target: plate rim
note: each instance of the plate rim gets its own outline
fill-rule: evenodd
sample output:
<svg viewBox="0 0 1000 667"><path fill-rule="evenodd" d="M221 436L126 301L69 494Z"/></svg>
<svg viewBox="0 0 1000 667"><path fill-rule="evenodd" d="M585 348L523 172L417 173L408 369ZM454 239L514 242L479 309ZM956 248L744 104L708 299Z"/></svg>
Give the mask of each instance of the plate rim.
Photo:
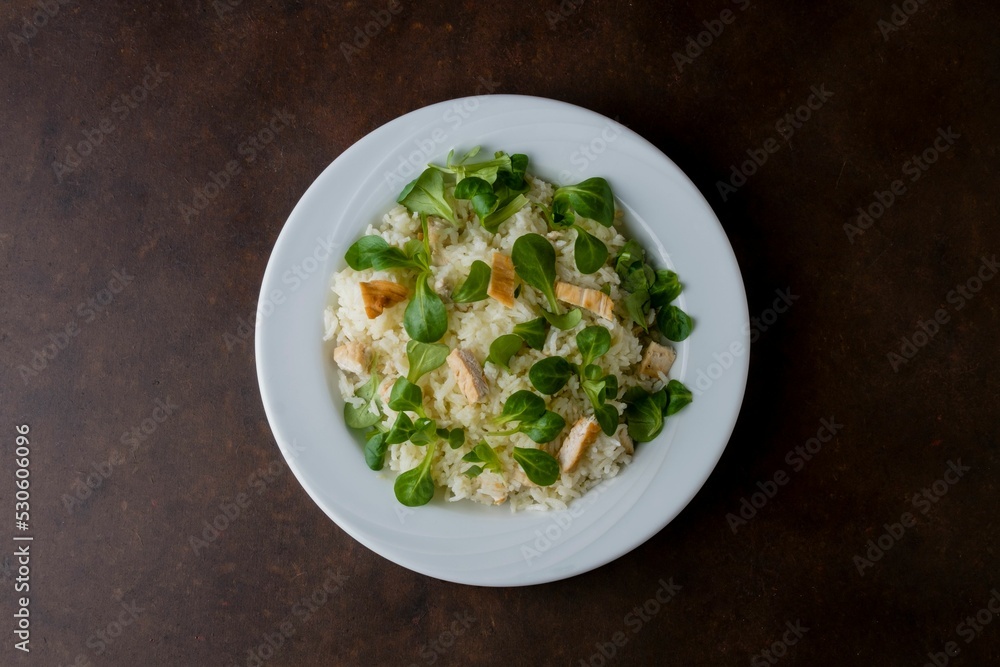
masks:
<svg viewBox="0 0 1000 667"><path fill-rule="evenodd" d="M534 570L542 576L522 576L516 580L483 582L467 576L444 577L441 572L432 572L401 551L388 556L385 551L388 547L323 502L299 470L294 453L289 451L275 401L265 381L270 355L263 340L267 326L275 326L270 318L260 319L260 309L280 267L274 263L280 251L295 234L293 221L305 214L318 189L337 166L349 163L357 153L395 127L401 127L410 119L416 120L446 106L476 100L478 104L494 104L501 108L504 103L544 105L555 109L562 108L573 114L583 114L602 122L618 123L601 114L566 102L535 96L502 94L457 98L425 106L398 117L373 130L351 145L323 169L301 196L289 215L275 241L262 280L255 327L255 350L258 384L269 425L281 452L300 484L325 514L354 539L383 558L424 575L457 583L484 586L514 586L539 584L571 577L597 568L625 555L650 539L676 518L699 492L716 467L730 441L742 408L749 371L749 310L741 270L728 236L705 197L683 170L653 144L637 133L619 124L639 146L656 159L662 161L692 196L689 203L697 204L715 225L715 230L724 242L725 258L735 271L743 325L741 342L746 352L728 372L735 372L739 387L738 396L725 424L725 439L714 453L710 465L705 465L684 500L654 522L625 548L562 573ZM320 274L328 287L330 273L325 271ZM418 128L409 134L420 133Z"/></svg>

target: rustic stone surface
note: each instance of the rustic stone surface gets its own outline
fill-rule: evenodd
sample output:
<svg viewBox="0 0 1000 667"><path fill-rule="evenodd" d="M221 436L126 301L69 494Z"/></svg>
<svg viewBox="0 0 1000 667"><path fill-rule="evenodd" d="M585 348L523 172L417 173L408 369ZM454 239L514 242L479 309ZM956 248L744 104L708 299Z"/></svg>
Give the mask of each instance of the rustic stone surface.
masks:
<svg viewBox="0 0 1000 667"><path fill-rule="evenodd" d="M89 3L15 0L2 10L0 198L0 263L3 453L0 508L12 511L14 425L32 426L32 654L12 648L14 556L4 556L2 664L248 665L248 654L284 628L294 632L265 663L272 665L599 664L620 631L617 664L748 665L798 622L809 629L781 660L790 664L917 665L956 641L963 666L1000 663L1000 622L966 634L957 624L985 607L1000 583L996 521L998 279L962 302L948 295L998 252L998 9L995 3L927 2L885 39L878 21L892 21L893 3L622 2L408 3L357 52L342 49L388 3L218 2ZM568 581L522 589L481 589L434 581L391 564L359 545L324 516L289 473L270 434L257 389L252 341L226 344L252 316L268 254L292 206L325 165L369 131L414 108L476 92L487 84L498 91L567 100L618 119L660 147L690 175L722 220L740 261L758 327L743 414L719 467L685 512L649 542L614 563ZM188 540L241 492L251 502L213 544L196 553ZM735 535L726 518L779 471L788 481ZM916 524L861 576L855 561L906 511ZM778 147L737 192L723 198L717 185L770 140ZM906 191L861 235L844 228L899 178ZM940 127L961 136L914 182L904 163L933 145ZM889 359L941 308L948 319L912 359L892 365ZM231 161L239 170L196 216L180 210ZM912 501L959 460L971 469L934 504ZM833 93L792 135L778 122L823 87ZM818 434L825 418L843 426L799 471L795 450ZM669 578L684 588L653 617L630 616ZM17 370L68 327L75 333L35 376ZM720 16L730 22L687 64L673 58ZM84 501L65 504L95 470L111 471ZM314 611L296 605L325 584L338 591ZM272 121L281 130L267 147L243 144ZM796 297L785 314L768 313L784 289ZM100 140L88 155L67 155L87 135ZM446 634L456 614L470 626L452 643Z"/></svg>

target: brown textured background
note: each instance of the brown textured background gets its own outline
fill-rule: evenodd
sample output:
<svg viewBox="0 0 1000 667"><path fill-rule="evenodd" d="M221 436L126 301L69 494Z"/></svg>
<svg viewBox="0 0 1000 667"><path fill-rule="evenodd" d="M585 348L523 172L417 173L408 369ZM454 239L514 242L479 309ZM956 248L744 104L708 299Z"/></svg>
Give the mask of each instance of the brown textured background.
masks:
<svg viewBox="0 0 1000 667"><path fill-rule="evenodd" d="M287 622L292 631L266 665L600 665L600 647L622 630L628 641L607 664L770 665L760 654L797 621L810 630L780 658L783 665L921 665L952 640L962 649L951 665L1000 663L1000 617L967 644L957 625L984 607L1000 581L997 548L999 279L990 281L959 310L946 296L997 252L999 10L996 3L929 0L886 41L877 24L893 14L892 2L639 1L402 3L402 11L349 60L342 50L383 2L48 2L52 14L29 40L16 39L40 5L16 0L0 8L0 264L2 391L0 398L0 535L12 535L14 425L32 426L32 639L30 656L13 649L13 542L3 549L0 665L247 665L248 653ZM480 589L434 581L387 562L353 541L316 507L287 470L272 439L258 393L252 343L232 344L256 308L259 284L273 243L294 203L326 165L367 132L417 107L474 93L482 76L497 90L569 101L616 118L654 143L689 173L721 218L743 269L752 316L764 316L781 288L800 297L755 341L743 414L719 467L691 505L658 536L613 564L567 581L521 589ZM771 136L781 148L725 203L715 184ZM852 559L908 510L918 522L861 577ZM849 240L843 226L898 178L908 189L866 233ZM725 518L779 470L791 480L735 535ZM962 136L916 183L905 179L902 166L948 126ZM940 307L950 319L917 355L894 371L887 358ZM189 538L241 492L250 503L213 544L195 553ZM736 19L681 72L671 56L728 7ZM835 94L787 142L774 123L822 85ZM200 214L185 219L179 208L233 159L242 169ZM923 515L910 500L959 459L972 469ZM800 472L792 472L785 455L816 434L824 417L844 426ZM684 588L636 633L625 617L670 577ZM105 118L115 126L73 172L58 176L53 165ZM239 144L266 125L276 108L295 118L250 164ZM79 331L36 376L18 370L71 322ZM141 83L148 65L169 73L123 120L119 98ZM181 406L141 442L122 437L152 416L156 398ZM347 578L307 619L295 603L320 589L330 570ZM117 270L135 277L100 313L87 311ZM143 610L104 647L99 636L122 614L122 602ZM101 465L112 472L83 502L66 502ZM456 614L474 621L457 639L445 634Z"/></svg>

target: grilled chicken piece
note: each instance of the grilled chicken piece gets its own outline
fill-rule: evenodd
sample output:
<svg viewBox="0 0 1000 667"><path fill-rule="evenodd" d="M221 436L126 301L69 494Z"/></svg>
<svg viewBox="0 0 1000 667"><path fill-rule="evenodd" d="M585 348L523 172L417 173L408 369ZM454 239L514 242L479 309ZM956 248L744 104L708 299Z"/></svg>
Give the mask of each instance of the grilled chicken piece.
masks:
<svg viewBox="0 0 1000 667"><path fill-rule="evenodd" d="M583 417L575 423L561 445L558 454L561 469L565 472L572 472L577 466L587 447L596 440L601 431L601 427L593 417Z"/></svg>
<svg viewBox="0 0 1000 667"><path fill-rule="evenodd" d="M474 356L470 352L456 347L447 358L448 365L456 379L458 385L470 405L480 402L488 394L488 386L485 379L482 368Z"/></svg>
<svg viewBox="0 0 1000 667"><path fill-rule="evenodd" d="M490 471L485 471L479 475L480 486L478 492L492 499L494 504L499 505L507 500L507 488L503 481L502 477Z"/></svg>
<svg viewBox="0 0 1000 667"><path fill-rule="evenodd" d="M581 287L560 281L556 281L555 286L556 297L564 302L587 309L608 321L614 321L614 303L609 296L597 290Z"/></svg>
<svg viewBox="0 0 1000 667"><path fill-rule="evenodd" d="M357 342L349 342L335 348L333 352L333 357L335 362L343 371L353 373L360 376L365 373L367 367L365 349L361 343Z"/></svg>
<svg viewBox="0 0 1000 667"><path fill-rule="evenodd" d="M383 310L404 300L408 297L408 290L403 286L392 281L380 280L359 283L366 314L369 319L373 319L379 316Z"/></svg>
<svg viewBox="0 0 1000 667"><path fill-rule="evenodd" d="M666 375L669 371L676 358L676 353L673 348L664 346L652 341L648 345L646 349L639 369L639 373L648 377L658 378L660 374Z"/></svg>
<svg viewBox="0 0 1000 667"><path fill-rule="evenodd" d="M445 223L436 219L428 219L428 236L429 244L433 247L439 247L445 245L442 242L446 232L445 226L449 223Z"/></svg>
<svg viewBox="0 0 1000 667"><path fill-rule="evenodd" d="M515 306L515 272L511 258L503 253L494 252L492 258L492 265L490 281L487 293L492 297L508 308Z"/></svg>

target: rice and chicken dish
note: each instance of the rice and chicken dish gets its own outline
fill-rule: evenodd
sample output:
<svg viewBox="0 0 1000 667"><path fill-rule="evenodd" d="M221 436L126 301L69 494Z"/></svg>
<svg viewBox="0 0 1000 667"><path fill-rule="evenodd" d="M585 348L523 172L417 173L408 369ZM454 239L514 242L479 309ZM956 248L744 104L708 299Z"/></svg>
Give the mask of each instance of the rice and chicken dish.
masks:
<svg viewBox="0 0 1000 667"><path fill-rule="evenodd" d="M660 434L665 419L692 401L690 391L668 375L677 355L669 342L684 340L692 329L691 319L672 302L682 291L676 273L648 265L643 247L623 235L622 216L607 180L598 177L561 188L529 175L526 155L499 152L484 160L476 148L457 160L451 152L444 166L431 165L402 191L395 206L346 252L347 267L333 275L331 300L325 312L325 335L332 362L338 367L346 423L362 435L355 459L376 471L386 468L397 474L393 492L404 506L426 505L436 494L448 500L510 505L511 511L561 509L630 463L636 447Z"/></svg>

